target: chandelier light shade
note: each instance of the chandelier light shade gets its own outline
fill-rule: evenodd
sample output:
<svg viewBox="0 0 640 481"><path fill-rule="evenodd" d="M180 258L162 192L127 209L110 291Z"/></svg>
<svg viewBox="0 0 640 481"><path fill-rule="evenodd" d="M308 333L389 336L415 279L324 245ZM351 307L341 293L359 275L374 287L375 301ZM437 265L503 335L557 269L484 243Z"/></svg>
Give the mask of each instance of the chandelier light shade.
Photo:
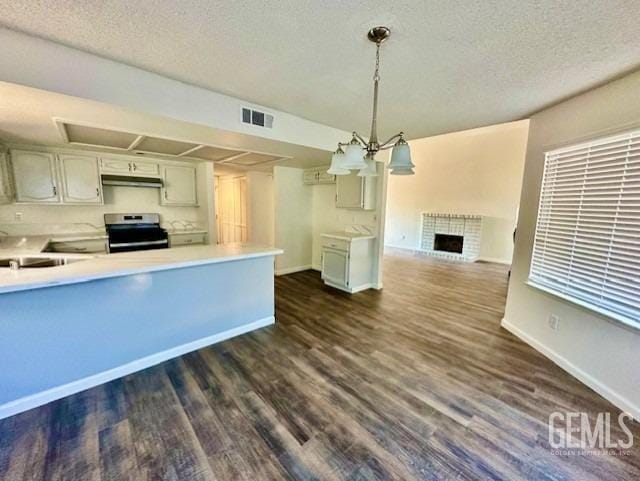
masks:
<svg viewBox="0 0 640 481"><path fill-rule="evenodd" d="M391 175L410 175L414 174L409 145L403 138L403 131L397 134L381 144L378 140L377 131L377 109L378 105L380 49L381 44L388 39L391 33L389 27L379 26L371 29L368 33L368 39L376 45L376 59L374 75L373 108L371 130L368 142L356 132L353 132L353 139L347 143L339 143L338 148L332 158L331 166L327 173L334 175L349 175L351 170L359 170L358 176L377 176L375 161L375 156L378 151L393 148L391 159L389 166ZM342 147L346 147L345 152L342 151Z"/></svg>
<svg viewBox="0 0 640 481"><path fill-rule="evenodd" d="M411 160L410 148L408 143L401 137L394 146L392 150L391 160L388 166L388 168L396 171L410 170L415 167Z"/></svg>
<svg viewBox="0 0 640 481"><path fill-rule="evenodd" d="M364 158L366 166L361 169L357 175L361 177L377 177L377 167L376 162L374 157L368 155Z"/></svg>
<svg viewBox="0 0 640 481"><path fill-rule="evenodd" d="M344 163L345 154L341 147L339 147L335 152L332 157L331 165L327 173L334 175L345 175L351 172L343 167Z"/></svg>
<svg viewBox="0 0 640 481"><path fill-rule="evenodd" d="M342 168L350 170L358 170L366 167L366 164L364 160L364 150L361 144L354 138L347 146L345 152L344 157L344 161L342 164Z"/></svg>

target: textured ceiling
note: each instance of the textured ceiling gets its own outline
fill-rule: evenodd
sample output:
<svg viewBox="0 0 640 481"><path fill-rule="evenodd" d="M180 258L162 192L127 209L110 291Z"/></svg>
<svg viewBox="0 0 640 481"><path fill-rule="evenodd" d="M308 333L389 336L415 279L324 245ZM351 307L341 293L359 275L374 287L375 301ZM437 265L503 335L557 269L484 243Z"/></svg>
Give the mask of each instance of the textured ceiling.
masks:
<svg viewBox="0 0 640 481"><path fill-rule="evenodd" d="M368 133L374 48L365 40L365 33L372 25L385 24L393 29L391 40L383 46L380 118L381 137L402 129L412 138L516 119L637 67L640 63L640 42L636 42L640 3L636 0L588 0L524 2L520 0L414 1L350 1L310 0L269 1L241 0L232 1L204 0L163 1L99 0L0 0L0 24L174 78L342 129Z"/></svg>

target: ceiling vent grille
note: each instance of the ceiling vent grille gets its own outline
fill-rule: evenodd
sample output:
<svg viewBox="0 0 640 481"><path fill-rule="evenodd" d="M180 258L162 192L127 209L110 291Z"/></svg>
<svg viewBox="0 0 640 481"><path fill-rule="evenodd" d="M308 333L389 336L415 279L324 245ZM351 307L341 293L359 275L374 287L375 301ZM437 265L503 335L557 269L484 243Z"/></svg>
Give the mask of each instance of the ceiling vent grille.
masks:
<svg viewBox="0 0 640 481"><path fill-rule="evenodd" d="M241 123L267 128L273 128L274 116L263 112L246 107L241 107Z"/></svg>

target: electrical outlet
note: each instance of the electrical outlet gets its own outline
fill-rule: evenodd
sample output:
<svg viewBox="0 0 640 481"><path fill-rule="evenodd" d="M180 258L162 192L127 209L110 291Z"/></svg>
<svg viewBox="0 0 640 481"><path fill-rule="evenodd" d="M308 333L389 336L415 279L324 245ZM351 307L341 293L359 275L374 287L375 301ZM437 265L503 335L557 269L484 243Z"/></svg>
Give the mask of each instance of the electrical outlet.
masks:
<svg viewBox="0 0 640 481"><path fill-rule="evenodd" d="M21 222L23 219L23 213L21 212L15 212L14 216L15 220L16 221Z"/></svg>
<svg viewBox="0 0 640 481"><path fill-rule="evenodd" d="M551 315L550 315L548 319L548 323L551 329L556 330L560 329L559 328L560 319L559 316L553 314Z"/></svg>

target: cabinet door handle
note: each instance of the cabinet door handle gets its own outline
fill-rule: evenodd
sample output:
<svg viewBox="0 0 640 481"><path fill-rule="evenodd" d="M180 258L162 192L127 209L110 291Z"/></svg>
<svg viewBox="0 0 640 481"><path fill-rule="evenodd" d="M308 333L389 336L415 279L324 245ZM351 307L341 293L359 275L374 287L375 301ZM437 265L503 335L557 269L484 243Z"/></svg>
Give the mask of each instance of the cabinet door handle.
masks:
<svg viewBox="0 0 640 481"><path fill-rule="evenodd" d="M167 192L168 191L164 190L164 196L167 201L168 199L168 197Z"/></svg>
<svg viewBox="0 0 640 481"><path fill-rule="evenodd" d="M134 162L132 165L133 167L133 171L136 171L137 170L137 166Z"/></svg>
<svg viewBox="0 0 640 481"><path fill-rule="evenodd" d="M99 197L100 197L100 192L98 186L96 189L96 196Z"/></svg>
<svg viewBox="0 0 640 481"><path fill-rule="evenodd" d="M53 188L52 186L53 194L55 196L57 196L57 188L54 184Z"/></svg>

